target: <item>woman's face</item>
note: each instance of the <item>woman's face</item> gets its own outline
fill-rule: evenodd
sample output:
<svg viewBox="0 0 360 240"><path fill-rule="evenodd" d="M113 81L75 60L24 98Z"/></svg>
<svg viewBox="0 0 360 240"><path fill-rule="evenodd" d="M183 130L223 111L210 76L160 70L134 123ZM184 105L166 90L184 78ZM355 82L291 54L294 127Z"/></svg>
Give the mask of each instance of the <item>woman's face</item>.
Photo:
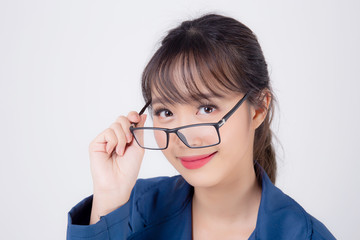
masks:
<svg viewBox="0 0 360 240"><path fill-rule="evenodd" d="M221 139L221 143L210 147L194 149L187 147L174 133L170 133L168 149L162 150L166 158L185 179L190 185L201 187L209 187L221 184L227 184L253 173L253 145L255 129L259 126L265 117L258 113L248 101L244 101L243 103L233 114L219 130ZM214 123L219 121L229 110L233 108L244 95L238 93L224 94L224 97L212 97L208 100L198 102L194 101L188 104L164 104L157 101L158 95L153 91L153 121L154 127L174 128L186 125L201 123ZM201 137L196 140L199 144L208 141L209 136L204 133L194 134ZM204 158L201 160L190 161L199 158Z"/></svg>

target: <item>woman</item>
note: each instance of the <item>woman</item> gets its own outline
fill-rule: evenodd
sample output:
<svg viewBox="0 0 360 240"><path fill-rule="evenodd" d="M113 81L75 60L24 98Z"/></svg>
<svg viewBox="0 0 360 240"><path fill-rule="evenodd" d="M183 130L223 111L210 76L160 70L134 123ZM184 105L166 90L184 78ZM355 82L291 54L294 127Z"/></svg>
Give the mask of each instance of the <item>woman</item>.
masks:
<svg viewBox="0 0 360 240"><path fill-rule="evenodd" d="M142 90L146 104L140 113L131 112L126 116L120 116L111 126L96 137L89 146L91 170L93 179L94 194L81 202L69 212L68 239L262 239L335 239L326 227L310 215L297 203L274 186L276 175L276 163L270 127L274 100L266 64L260 45L251 30L239 22L231 18L214 14L209 14L191 21L186 21L170 31L144 70L142 78ZM160 177L149 179L137 179L145 148L161 150L180 175L172 177ZM154 127L143 127L147 114L142 113L148 108Z"/></svg>

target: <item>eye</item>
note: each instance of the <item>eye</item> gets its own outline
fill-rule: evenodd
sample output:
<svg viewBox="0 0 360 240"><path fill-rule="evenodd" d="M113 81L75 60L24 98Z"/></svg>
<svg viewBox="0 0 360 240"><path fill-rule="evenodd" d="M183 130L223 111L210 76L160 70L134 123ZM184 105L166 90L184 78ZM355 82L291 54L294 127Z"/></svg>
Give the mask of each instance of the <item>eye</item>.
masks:
<svg viewBox="0 0 360 240"><path fill-rule="evenodd" d="M209 114L213 112L216 108L216 106L212 105L203 105L205 106L200 106L199 110L200 114Z"/></svg>
<svg viewBox="0 0 360 240"><path fill-rule="evenodd" d="M154 115L157 116L164 118L170 117L174 115L173 114L170 110L163 108L159 108L161 109L157 109L154 111Z"/></svg>

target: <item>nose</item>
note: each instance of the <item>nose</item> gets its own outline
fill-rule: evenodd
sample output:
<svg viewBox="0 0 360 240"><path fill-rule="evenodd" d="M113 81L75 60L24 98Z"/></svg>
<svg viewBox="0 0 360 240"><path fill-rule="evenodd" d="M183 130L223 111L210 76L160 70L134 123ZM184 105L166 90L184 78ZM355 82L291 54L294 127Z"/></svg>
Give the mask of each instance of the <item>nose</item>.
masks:
<svg viewBox="0 0 360 240"><path fill-rule="evenodd" d="M174 132L169 134L169 145L172 144L176 144L177 146L186 148L190 146L190 147L194 147L201 146L203 141L201 138L201 134L196 133L196 132L192 131L197 129L189 128L183 128L176 132ZM183 114L179 114L179 116L183 116L184 117L180 117L178 122L177 123L178 126L185 126L197 123L195 118L187 117L192 114L184 112Z"/></svg>
<svg viewBox="0 0 360 240"><path fill-rule="evenodd" d="M194 135L189 135L185 136L182 132L178 131L177 134L178 137L182 142L183 143L189 147L197 147L202 145L202 141L201 137Z"/></svg>
<svg viewBox="0 0 360 240"><path fill-rule="evenodd" d="M180 132L177 133L179 134L177 134L180 139L181 140L183 140L181 141L187 145L189 145L185 136Z"/></svg>
<svg viewBox="0 0 360 240"><path fill-rule="evenodd" d="M169 134L169 146L176 146L180 148L189 148L186 145L186 144L189 145L187 140L185 136L181 133L176 133L174 132Z"/></svg>

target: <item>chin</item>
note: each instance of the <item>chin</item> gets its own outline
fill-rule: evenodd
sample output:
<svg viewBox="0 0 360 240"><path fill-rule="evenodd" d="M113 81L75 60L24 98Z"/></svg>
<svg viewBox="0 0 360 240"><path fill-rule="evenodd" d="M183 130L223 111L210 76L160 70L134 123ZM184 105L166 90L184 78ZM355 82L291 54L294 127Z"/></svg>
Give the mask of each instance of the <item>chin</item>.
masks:
<svg viewBox="0 0 360 240"><path fill-rule="evenodd" d="M188 183L194 187L204 187L206 188L215 186L221 182L221 175L222 175L216 163L216 158L214 158L209 162L203 166L199 168L193 169L188 169L183 166L179 159L175 158L176 159L172 158L170 162L173 166Z"/></svg>
<svg viewBox="0 0 360 240"><path fill-rule="evenodd" d="M210 188L216 186L218 182L217 182L212 179L208 179L191 176L186 176L182 175L187 182L192 186L195 188Z"/></svg>
<svg viewBox="0 0 360 240"><path fill-rule="evenodd" d="M190 170L186 169L178 169L178 171L187 182L194 187L207 188L215 186L221 181L219 181L220 179L219 172L216 172L216 173L208 171L205 168L203 169Z"/></svg>

